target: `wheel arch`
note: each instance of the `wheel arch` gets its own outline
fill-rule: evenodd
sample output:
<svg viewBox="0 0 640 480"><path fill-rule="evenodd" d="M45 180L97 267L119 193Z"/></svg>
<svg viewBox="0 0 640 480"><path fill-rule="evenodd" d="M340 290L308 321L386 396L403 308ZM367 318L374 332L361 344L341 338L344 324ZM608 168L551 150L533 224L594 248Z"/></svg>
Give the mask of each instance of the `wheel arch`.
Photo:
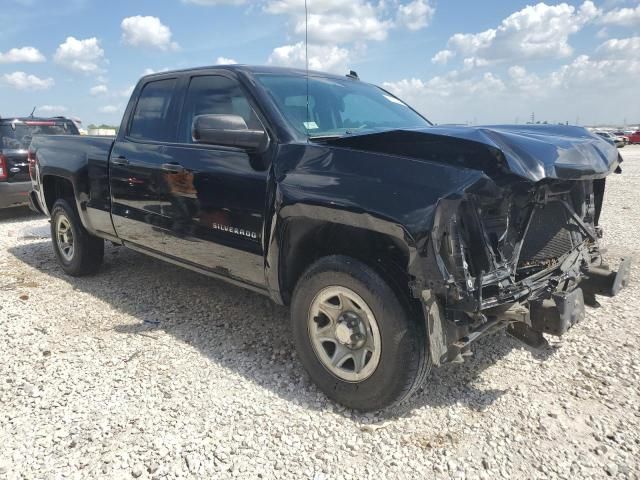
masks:
<svg viewBox="0 0 640 480"><path fill-rule="evenodd" d="M288 218L281 229L279 242L278 277L279 288L283 303L288 304L298 281L307 268L321 258L333 255L345 255L356 259L372 268L387 280L397 293L411 299L409 286L412 279L409 267L415 251L412 245L406 242L406 236L400 237L391 233L322 219L306 217Z"/></svg>
<svg viewBox="0 0 640 480"><path fill-rule="evenodd" d="M73 177L65 176L62 172L45 170L42 174L41 179L41 199L47 215L51 216L51 210L56 200L61 199L67 200L76 210L83 226L90 234L95 235L96 233L89 219L86 210L82 206L87 204L81 200L85 195L80 193L80 190Z"/></svg>
<svg viewBox="0 0 640 480"><path fill-rule="evenodd" d="M54 203L59 199L64 199L70 202L71 205L75 205L75 190L71 180L63 176L52 174L43 174L41 184L43 201L48 213L50 216Z"/></svg>

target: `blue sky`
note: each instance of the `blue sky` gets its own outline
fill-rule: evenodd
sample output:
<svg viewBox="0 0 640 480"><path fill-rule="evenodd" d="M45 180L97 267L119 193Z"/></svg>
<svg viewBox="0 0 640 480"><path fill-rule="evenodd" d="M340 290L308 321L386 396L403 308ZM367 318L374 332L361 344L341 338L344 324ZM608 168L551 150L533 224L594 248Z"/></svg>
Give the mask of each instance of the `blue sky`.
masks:
<svg viewBox="0 0 640 480"><path fill-rule="evenodd" d="M573 1L540 3L511 1L361 0L309 0L310 64L317 69L343 73L354 68L364 80L386 86L437 123L500 123L525 122L534 111L537 119L550 121L640 123L640 98L637 87L640 76L640 1L634 0ZM60 114L79 117L85 123L118 124L132 86L145 72L229 62L303 66L304 12L302 0L151 0L110 1L78 0L1 0L0 23L0 115L26 115L37 105L41 115Z"/></svg>

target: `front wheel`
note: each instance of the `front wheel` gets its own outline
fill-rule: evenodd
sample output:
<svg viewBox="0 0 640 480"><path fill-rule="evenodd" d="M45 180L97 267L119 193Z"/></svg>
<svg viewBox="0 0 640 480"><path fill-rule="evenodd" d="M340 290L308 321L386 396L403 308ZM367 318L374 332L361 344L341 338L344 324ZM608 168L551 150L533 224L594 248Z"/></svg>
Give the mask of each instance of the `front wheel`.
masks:
<svg viewBox="0 0 640 480"><path fill-rule="evenodd" d="M302 363L312 379L327 396L348 407L365 411L381 409L400 402L409 397L423 382L429 370L430 362L428 357L423 322L411 315L411 308L376 271L361 262L347 256L331 256L320 259L305 272L297 285L292 299L291 312L292 328L298 353Z"/></svg>
<svg viewBox="0 0 640 480"><path fill-rule="evenodd" d="M65 199L60 199L55 202L51 211L51 234L54 250L61 266L66 273L72 276L81 276L93 273L98 270L102 262L104 253L104 241L88 233L84 227L75 209Z"/></svg>

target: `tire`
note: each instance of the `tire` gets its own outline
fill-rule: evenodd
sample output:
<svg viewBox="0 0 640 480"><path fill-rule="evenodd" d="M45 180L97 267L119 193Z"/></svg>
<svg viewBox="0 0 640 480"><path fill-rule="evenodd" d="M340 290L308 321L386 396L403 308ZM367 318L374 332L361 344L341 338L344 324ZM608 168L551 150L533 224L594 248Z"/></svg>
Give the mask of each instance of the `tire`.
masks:
<svg viewBox="0 0 640 480"><path fill-rule="evenodd" d="M54 203L51 213L51 236L54 250L62 269L70 276L82 276L94 273L99 269L102 263L104 254L104 241L89 234L83 226L76 210L67 200L59 199Z"/></svg>
<svg viewBox="0 0 640 480"><path fill-rule="evenodd" d="M374 270L360 261L344 256L329 256L319 260L308 268L296 285L291 304L291 320L295 343L301 362L313 381L331 399L350 408L365 411L379 410L402 402L423 384L431 366L423 321L412 316L408 300L396 294L391 286ZM343 363L339 358L345 351L347 360ZM340 366L328 365L333 361ZM326 342L326 336L332 337Z"/></svg>

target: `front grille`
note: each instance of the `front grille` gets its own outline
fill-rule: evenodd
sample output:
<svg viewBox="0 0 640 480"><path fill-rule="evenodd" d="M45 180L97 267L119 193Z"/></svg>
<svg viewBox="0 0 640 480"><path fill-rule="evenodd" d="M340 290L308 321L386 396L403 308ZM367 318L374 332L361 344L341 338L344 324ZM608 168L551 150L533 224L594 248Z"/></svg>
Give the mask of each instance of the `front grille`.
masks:
<svg viewBox="0 0 640 480"><path fill-rule="evenodd" d="M525 266L534 263L542 262L558 258L570 251L574 245L572 238L578 230L577 226L570 222L570 217L564 206L559 202L551 202L543 207L535 210L532 220L521 250L519 262L519 266Z"/></svg>

